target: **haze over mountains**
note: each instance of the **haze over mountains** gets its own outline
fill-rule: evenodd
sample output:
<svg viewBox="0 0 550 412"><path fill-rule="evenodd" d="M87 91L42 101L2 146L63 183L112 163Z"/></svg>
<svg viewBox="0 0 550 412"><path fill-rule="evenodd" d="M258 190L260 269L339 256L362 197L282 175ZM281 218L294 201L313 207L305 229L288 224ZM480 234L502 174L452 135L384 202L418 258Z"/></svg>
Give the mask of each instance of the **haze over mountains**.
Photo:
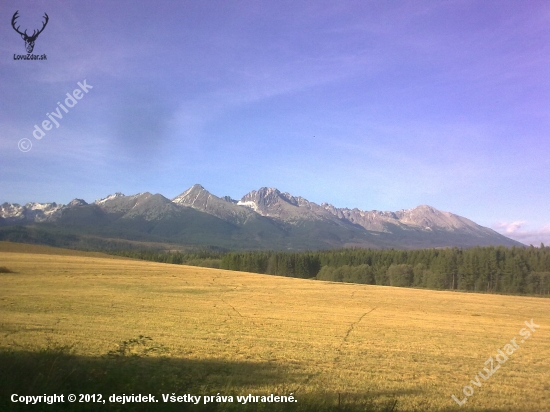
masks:
<svg viewBox="0 0 550 412"><path fill-rule="evenodd" d="M5 203L0 206L0 240L42 241L57 236L76 241L83 237L92 237L96 239L153 242L238 249L321 249L347 247L412 249L434 247L466 247L492 245L517 246L521 244L460 216L424 205L411 209L394 212L370 211L335 207L327 203L317 204L273 188L263 188L249 192L239 200L215 196L199 185L195 185L171 200L159 194L144 193L128 196L117 193L89 204L78 198L65 205L53 203L30 203L23 205Z"/></svg>

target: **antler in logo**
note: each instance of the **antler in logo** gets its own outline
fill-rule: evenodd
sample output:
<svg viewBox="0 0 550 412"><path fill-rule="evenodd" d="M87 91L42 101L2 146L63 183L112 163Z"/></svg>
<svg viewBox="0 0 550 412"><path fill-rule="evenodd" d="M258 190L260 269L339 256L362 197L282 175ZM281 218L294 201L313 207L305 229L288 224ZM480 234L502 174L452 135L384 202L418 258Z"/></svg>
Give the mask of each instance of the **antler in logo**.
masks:
<svg viewBox="0 0 550 412"><path fill-rule="evenodd" d="M44 13L45 22L43 22L43 27L39 30L34 30L32 35L30 36L27 35L27 29L25 32L21 32L19 29L20 26L16 27L16 20L19 16L18 15L18 11L16 11L13 16L11 21L13 29L18 33L19 33L25 42L25 46L28 53L32 53L34 48L34 44L39 34L43 31L47 24L49 20L48 14Z"/></svg>

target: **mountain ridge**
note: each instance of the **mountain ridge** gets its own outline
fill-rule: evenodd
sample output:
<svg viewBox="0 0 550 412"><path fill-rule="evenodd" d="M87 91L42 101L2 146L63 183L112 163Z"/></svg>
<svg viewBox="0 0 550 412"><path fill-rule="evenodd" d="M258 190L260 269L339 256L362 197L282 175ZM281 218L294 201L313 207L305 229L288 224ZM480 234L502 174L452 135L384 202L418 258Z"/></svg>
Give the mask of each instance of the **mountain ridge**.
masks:
<svg viewBox="0 0 550 412"><path fill-rule="evenodd" d="M327 203L318 204L275 188L264 187L250 191L239 200L214 195L198 183L172 199L148 192L127 196L120 191L89 203L77 197L66 205L30 202L23 206L6 202L0 205L0 226L27 225L47 225L73 230L77 227L100 235L117 233L123 238L137 237L200 244L210 243L217 246L233 245L237 248L315 249L353 246L375 248L465 247L490 245L525 246L488 228L481 226L467 218L426 205L395 211L386 211L339 208Z"/></svg>

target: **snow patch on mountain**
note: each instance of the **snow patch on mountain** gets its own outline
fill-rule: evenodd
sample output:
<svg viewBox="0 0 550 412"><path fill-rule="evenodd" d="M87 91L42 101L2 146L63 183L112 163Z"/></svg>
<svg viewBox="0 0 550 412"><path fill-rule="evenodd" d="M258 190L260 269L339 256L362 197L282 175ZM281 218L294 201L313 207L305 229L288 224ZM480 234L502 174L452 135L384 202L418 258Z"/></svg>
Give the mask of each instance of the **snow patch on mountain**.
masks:
<svg viewBox="0 0 550 412"><path fill-rule="evenodd" d="M253 210L257 212L258 210L258 208L257 204L253 201L243 201L241 200L237 202L237 205L242 206L244 206Z"/></svg>
<svg viewBox="0 0 550 412"><path fill-rule="evenodd" d="M96 200L94 203L95 204L100 205L106 203L106 202L119 197L124 197L125 195L120 192L116 192L115 194L112 194L104 198Z"/></svg>
<svg viewBox="0 0 550 412"><path fill-rule="evenodd" d="M16 204L5 203L0 206L0 217L4 219L9 223L23 222L27 221L40 222L53 220L60 215L61 211L65 206L56 204L55 202L51 203L44 203L30 202L23 206Z"/></svg>

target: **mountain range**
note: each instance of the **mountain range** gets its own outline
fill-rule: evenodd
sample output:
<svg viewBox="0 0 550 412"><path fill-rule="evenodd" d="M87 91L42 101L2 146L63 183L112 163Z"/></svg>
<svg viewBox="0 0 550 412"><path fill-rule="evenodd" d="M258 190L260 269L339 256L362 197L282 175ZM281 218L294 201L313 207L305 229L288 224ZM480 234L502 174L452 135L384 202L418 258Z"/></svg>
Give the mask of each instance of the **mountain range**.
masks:
<svg viewBox="0 0 550 412"><path fill-rule="evenodd" d="M159 194L144 193L128 196L116 193L89 204L81 199L75 199L66 205L54 203L29 203L23 206L9 203L0 204L0 240L10 240L90 247L91 243L100 248L119 248L122 243L145 244L164 244L232 249L274 249L285 250L324 249L346 247L407 249L441 247L467 247L492 245L519 246L523 245L466 218L425 205L411 209L392 212L339 208L327 203L318 204L276 189L264 187L250 192L238 200L227 197L216 197L198 183L171 200Z"/></svg>

